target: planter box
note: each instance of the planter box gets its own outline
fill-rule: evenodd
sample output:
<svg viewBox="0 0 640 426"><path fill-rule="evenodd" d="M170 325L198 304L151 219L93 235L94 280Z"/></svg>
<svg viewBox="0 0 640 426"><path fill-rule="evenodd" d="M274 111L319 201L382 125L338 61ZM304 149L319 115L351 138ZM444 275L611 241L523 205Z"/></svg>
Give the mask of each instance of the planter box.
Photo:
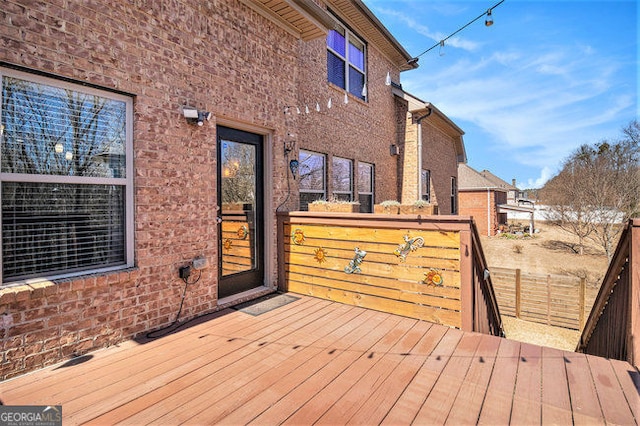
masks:
<svg viewBox="0 0 640 426"><path fill-rule="evenodd" d="M375 204L377 205L374 205L374 213L381 214L385 214L396 215L400 214L400 205L384 206L379 204Z"/></svg>
<svg viewBox="0 0 640 426"><path fill-rule="evenodd" d="M308 210L312 212L331 212L354 213L358 213L360 209L360 203L309 203L308 206Z"/></svg>
<svg viewBox="0 0 640 426"><path fill-rule="evenodd" d="M438 213L437 205L431 204L425 206L405 205L400 205L400 214L426 215L437 215Z"/></svg>

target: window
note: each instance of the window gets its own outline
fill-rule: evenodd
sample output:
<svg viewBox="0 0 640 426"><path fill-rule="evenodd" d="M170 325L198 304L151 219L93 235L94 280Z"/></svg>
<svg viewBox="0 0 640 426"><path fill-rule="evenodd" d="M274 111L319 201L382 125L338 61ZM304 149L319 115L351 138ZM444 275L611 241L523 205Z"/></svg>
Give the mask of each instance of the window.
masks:
<svg viewBox="0 0 640 426"><path fill-rule="evenodd" d="M451 177L451 214L457 214L457 178L455 177Z"/></svg>
<svg viewBox="0 0 640 426"><path fill-rule="evenodd" d="M322 199L326 199L325 159L324 155L302 150L299 151L300 200L300 209L304 211L308 210L308 204L316 200Z"/></svg>
<svg viewBox="0 0 640 426"><path fill-rule="evenodd" d="M347 159L337 157L333 157L332 166L332 182L333 198L344 201L353 201L353 184L352 161Z"/></svg>
<svg viewBox="0 0 640 426"><path fill-rule="evenodd" d="M430 170L427 170L423 169L422 172L421 183L422 187L421 192L421 199L427 202L430 202Z"/></svg>
<svg viewBox="0 0 640 426"><path fill-rule="evenodd" d="M35 277L55 278L90 271L94 272L133 266L132 101L129 97L11 70L0 68L2 83L0 142L2 155L0 172L2 236L2 281L9 282Z"/></svg>
<svg viewBox="0 0 640 426"><path fill-rule="evenodd" d="M328 81L346 90L350 93L359 98L365 100L366 96L365 83L366 85L365 58L365 44L361 41L352 33L343 26L339 26L338 28L330 31L327 36L327 61Z"/></svg>
<svg viewBox="0 0 640 426"><path fill-rule="evenodd" d="M369 213L373 212L373 208L374 200L373 196L374 180L374 168L373 164L363 163L358 163L358 200L360 204L360 212L365 213Z"/></svg>

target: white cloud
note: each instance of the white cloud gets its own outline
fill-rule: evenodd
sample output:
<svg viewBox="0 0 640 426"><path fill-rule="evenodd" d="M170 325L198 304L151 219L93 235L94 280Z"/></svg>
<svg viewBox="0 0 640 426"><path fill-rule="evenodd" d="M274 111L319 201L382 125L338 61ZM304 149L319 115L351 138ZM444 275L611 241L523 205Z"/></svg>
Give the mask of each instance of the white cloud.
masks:
<svg viewBox="0 0 640 426"><path fill-rule="evenodd" d="M514 50L496 53L475 60L467 58L456 62L433 74L422 74L403 79L403 84L408 91L433 103L452 119L471 122L492 137L495 150L514 151L513 160L535 167L546 167L550 164L556 164L577 145L593 142L593 129L633 106L633 97L624 95L610 99L609 89L614 85L615 66L605 58L586 57L581 49L574 51L558 49L552 52L519 52Z"/></svg>
<svg viewBox="0 0 640 426"><path fill-rule="evenodd" d="M528 179L526 183L519 183L516 185L518 188L529 189L541 188L554 174L549 167L543 167L539 177L535 179Z"/></svg>
<svg viewBox="0 0 640 426"><path fill-rule="evenodd" d="M420 35L428 38L435 42L439 42L444 39L450 34L443 34L445 33L431 31L429 27L420 23L410 15L396 10L379 7L375 9L376 13L390 17L391 17L401 22L409 28L413 30ZM480 47L480 43L469 40L456 36L445 41L445 48L448 46L462 49L468 51L472 51L476 50Z"/></svg>

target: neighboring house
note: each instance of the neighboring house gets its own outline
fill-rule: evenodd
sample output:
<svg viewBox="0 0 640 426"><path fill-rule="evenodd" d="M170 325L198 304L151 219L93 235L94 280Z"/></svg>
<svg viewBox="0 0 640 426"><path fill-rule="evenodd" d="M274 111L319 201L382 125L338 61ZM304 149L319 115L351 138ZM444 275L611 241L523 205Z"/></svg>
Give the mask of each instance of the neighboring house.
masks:
<svg viewBox="0 0 640 426"><path fill-rule="evenodd" d="M460 164L458 171L460 183L459 191L460 209L460 214L474 217L480 235L494 236L499 232L502 225L507 225L508 218L520 219L524 217L529 219L529 229L534 230L534 206L523 197L523 193L514 185L506 182L487 170L478 172L466 164Z"/></svg>
<svg viewBox="0 0 640 426"><path fill-rule="evenodd" d="M61 3L11 1L4 5L0 31L2 174L2 287L0 297L4 343L0 378L5 378L166 326L178 318L190 318L275 291L278 275L276 252L276 210L296 210L317 197L359 200L363 211L370 211L375 201L426 197L439 203L441 213L456 213L456 162L465 156L461 131L430 104L413 105L399 88L400 73L416 66L404 49L360 0L238 0L186 3L164 2L106 2L98 6L77 0ZM422 152L411 146L406 128L422 132ZM420 152L423 159L412 172L398 162ZM390 145L403 145L400 158L390 151ZM413 182L404 182L403 175L413 174Z"/></svg>
<svg viewBox="0 0 640 426"><path fill-rule="evenodd" d="M480 235L496 235L500 225L506 225L507 221L507 213L500 213L499 206L507 203L507 196L508 188L489 179L480 172L475 170L466 164L462 163L458 166L460 215L473 216Z"/></svg>

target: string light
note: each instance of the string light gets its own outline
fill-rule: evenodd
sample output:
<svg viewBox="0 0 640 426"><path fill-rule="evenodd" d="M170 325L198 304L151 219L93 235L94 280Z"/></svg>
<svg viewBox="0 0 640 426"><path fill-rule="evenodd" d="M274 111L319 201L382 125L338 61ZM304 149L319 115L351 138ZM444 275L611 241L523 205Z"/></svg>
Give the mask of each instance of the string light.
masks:
<svg viewBox="0 0 640 426"><path fill-rule="evenodd" d="M409 64L415 64L418 60L419 57L427 53L437 47L441 47L440 48L441 53L444 46L444 42L466 28L478 20L486 15L485 25L489 26L493 25L492 11L504 2L504 0L501 0L493 6L457 30L424 51L407 62Z"/></svg>
<svg viewBox="0 0 640 426"><path fill-rule="evenodd" d="M490 27L488 26L492 26L494 22L493 20L492 13L492 9L489 9L487 12L485 22L485 26Z"/></svg>

